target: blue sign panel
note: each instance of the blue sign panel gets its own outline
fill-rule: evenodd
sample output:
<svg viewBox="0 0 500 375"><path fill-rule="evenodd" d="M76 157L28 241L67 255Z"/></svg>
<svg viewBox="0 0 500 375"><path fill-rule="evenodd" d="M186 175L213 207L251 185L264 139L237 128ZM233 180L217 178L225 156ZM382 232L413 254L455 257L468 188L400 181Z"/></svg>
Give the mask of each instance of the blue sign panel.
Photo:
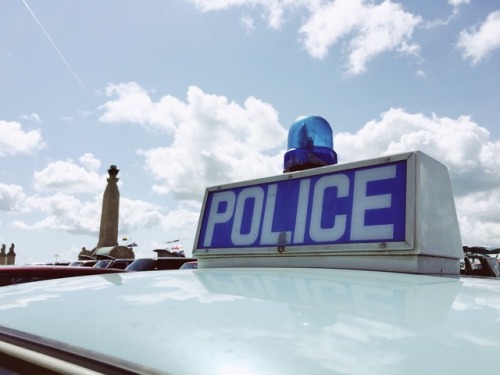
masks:
<svg viewBox="0 0 500 375"><path fill-rule="evenodd" d="M405 231L407 168L407 160L394 162L289 179L282 179L257 183L251 182L247 185L211 191L207 193L196 245L197 249L218 248L254 248L276 246L303 246L333 244L347 244L377 242L393 242L405 240Z"/></svg>

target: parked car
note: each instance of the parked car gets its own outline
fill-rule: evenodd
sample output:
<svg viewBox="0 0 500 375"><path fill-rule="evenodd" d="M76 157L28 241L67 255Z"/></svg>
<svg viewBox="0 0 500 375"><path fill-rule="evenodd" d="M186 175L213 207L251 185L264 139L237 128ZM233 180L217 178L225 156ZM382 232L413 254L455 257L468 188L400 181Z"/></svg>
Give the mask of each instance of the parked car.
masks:
<svg viewBox="0 0 500 375"><path fill-rule="evenodd" d="M96 268L109 268L124 269L134 261L134 259L100 259L102 260L97 260L97 261L93 267Z"/></svg>
<svg viewBox="0 0 500 375"><path fill-rule="evenodd" d="M121 269L125 269L136 259L115 259L109 264L108 268Z"/></svg>
<svg viewBox="0 0 500 375"><path fill-rule="evenodd" d="M73 261L69 263L69 266L73 266L88 267L93 267L97 262L97 260L79 260L77 261Z"/></svg>
<svg viewBox="0 0 500 375"><path fill-rule="evenodd" d="M70 265L70 262L37 262L35 263L29 263L22 265L25 266L66 266Z"/></svg>
<svg viewBox="0 0 500 375"><path fill-rule="evenodd" d="M173 270L178 269L184 264L188 262L197 261L193 258L183 257L159 257L157 258L144 258L136 259L125 268L126 271L139 271L162 270Z"/></svg>
<svg viewBox="0 0 500 375"><path fill-rule="evenodd" d="M500 265L498 262L497 258L485 255L479 254L474 254L468 253L463 260L463 267L461 267L461 274L464 275L475 276L500 278Z"/></svg>
<svg viewBox="0 0 500 375"><path fill-rule="evenodd" d="M46 265L38 266L33 266L0 266L0 286L24 283L29 282L63 278L81 276L103 274L110 273L123 272L122 270L114 269L108 269L74 266L50 266Z"/></svg>

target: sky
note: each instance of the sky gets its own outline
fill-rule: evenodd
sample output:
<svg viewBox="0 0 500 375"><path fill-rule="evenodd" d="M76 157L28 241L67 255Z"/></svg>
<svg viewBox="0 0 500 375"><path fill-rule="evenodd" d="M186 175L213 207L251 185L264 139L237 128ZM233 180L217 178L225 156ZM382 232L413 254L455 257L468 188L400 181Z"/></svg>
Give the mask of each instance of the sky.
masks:
<svg viewBox="0 0 500 375"><path fill-rule="evenodd" d="M103 194L110 165L118 166L120 197L119 245L136 242L135 256L154 256L153 249L171 247L166 242L177 240L187 255L191 254L205 188L226 183L282 174L288 128L297 117L309 114L321 115L331 124L339 164L420 149L449 168L463 245L500 247L500 0L435 0L413 1L346 0L50 0L5 0L0 2L0 244L15 244L17 264L75 259L82 248L91 249L97 245Z"/></svg>

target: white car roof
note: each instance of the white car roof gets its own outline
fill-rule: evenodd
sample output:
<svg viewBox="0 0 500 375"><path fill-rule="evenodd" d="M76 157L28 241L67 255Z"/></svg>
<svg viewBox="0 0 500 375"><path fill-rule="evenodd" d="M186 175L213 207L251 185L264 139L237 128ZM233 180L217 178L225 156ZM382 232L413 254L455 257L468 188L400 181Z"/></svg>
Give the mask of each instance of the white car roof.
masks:
<svg viewBox="0 0 500 375"><path fill-rule="evenodd" d="M12 334L53 345L41 354L57 355L55 347L112 362L118 359L159 372L171 374L263 375L270 374L469 374L497 372L497 354L500 347L500 285L498 279L460 278L460 260L464 254L447 167L418 151L337 165L207 188L200 216L193 252L200 269L114 274L31 283L0 288L0 361L4 352L19 354L25 347L12 348Z"/></svg>
<svg viewBox="0 0 500 375"><path fill-rule="evenodd" d="M497 279L457 278L356 270L277 268L238 268L122 273L30 283L0 288L0 326L61 342L99 353L123 359L170 374L361 374L465 374L496 371L498 350L500 346L500 285Z"/></svg>

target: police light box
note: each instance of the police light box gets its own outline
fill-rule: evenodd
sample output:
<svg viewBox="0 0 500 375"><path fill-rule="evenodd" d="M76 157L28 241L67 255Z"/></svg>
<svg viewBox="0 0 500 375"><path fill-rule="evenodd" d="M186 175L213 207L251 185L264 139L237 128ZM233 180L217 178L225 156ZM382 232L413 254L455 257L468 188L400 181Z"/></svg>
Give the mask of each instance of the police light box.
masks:
<svg viewBox="0 0 500 375"><path fill-rule="evenodd" d="M462 247L449 176L445 166L423 153L418 151L356 162L329 166L284 174L272 177L212 187L206 190L193 252L202 267L239 266L292 267L326 267L382 270L421 273L458 273Z"/></svg>

